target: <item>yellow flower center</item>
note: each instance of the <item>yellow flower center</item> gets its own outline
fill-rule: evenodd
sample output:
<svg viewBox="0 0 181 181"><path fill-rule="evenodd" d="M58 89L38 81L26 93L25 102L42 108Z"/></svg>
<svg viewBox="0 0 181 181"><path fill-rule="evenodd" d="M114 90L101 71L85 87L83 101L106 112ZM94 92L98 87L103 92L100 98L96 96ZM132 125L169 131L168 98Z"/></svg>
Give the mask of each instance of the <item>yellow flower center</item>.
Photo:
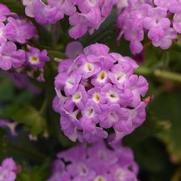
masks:
<svg viewBox="0 0 181 181"><path fill-rule="evenodd" d="M92 72L94 69L94 65L90 63L86 63L84 66L84 70L87 72Z"/></svg>
<svg viewBox="0 0 181 181"><path fill-rule="evenodd" d="M105 81L107 77L107 73L104 71L102 71L98 74L97 81L101 83L105 82Z"/></svg>
<svg viewBox="0 0 181 181"><path fill-rule="evenodd" d="M93 101L97 103L99 103L100 99L100 94L98 93L94 93L93 96Z"/></svg>
<svg viewBox="0 0 181 181"><path fill-rule="evenodd" d="M106 181L105 177L101 176L98 176L94 178L94 181Z"/></svg>
<svg viewBox="0 0 181 181"><path fill-rule="evenodd" d="M82 97L80 92L77 92L73 95L72 100L73 102L78 103L81 99Z"/></svg>
<svg viewBox="0 0 181 181"><path fill-rule="evenodd" d="M110 92L107 92L106 96L109 101L113 102L117 102L119 99L119 97L117 93L112 91L108 91Z"/></svg>
<svg viewBox="0 0 181 181"><path fill-rule="evenodd" d="M32 64L38 64L39 62L39 58L35 56L31 56L33 57L30 57L29 62Z"/></svg>

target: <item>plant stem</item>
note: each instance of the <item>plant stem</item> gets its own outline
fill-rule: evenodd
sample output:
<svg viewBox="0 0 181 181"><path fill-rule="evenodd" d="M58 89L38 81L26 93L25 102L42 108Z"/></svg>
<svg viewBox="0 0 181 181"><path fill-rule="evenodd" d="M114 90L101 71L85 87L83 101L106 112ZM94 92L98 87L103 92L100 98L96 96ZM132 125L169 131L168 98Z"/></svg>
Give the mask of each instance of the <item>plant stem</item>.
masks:
<svg viewBox="0 0 181 181"><path fill-rule="evenodd" d="M157 69L155 70L150 70L149 68L141 66L142 67L139 67L136 71L137 74L141 74L147 76L152 76L158 78L169 80L176 82L181 83L181 74L173 72L162 70Z"/></svg>
<svg viewBox="0 0 181 181"><path fill-rule="evenodd" d="M41 115L42 113L42 116L47 107L47 100L45 99L41 107L39 112L40 112Z"/></svg>
<svg viewBox="0 0 181 181"><path fill-rule="evenodd" d="M60 59L65 57L65 55L59 51L53 50L48 50L49 55L57 58L61 58Z"/></svg>

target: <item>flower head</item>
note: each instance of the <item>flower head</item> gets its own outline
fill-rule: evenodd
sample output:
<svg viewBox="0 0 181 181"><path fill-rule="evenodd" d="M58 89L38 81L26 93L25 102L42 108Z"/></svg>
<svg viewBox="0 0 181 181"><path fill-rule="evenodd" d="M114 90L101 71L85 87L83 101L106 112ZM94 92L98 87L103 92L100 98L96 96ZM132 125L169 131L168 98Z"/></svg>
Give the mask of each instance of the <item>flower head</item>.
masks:
<svg viewBox="0 0 181 181"><path fill-rule="evenodd" d="M130 42L130 48L132 53L135 54L140 53L143 49L142 42L144 38L144 34L146 33L154 46L159 47L163 49L168 49L172 44L173 40L176 40L177 34L181 32L180 25L180 19L181 3L177 0L158 0L150 1L128 0L127 6L124 9L120 10L120 13L117 19L117 26L120 31L119 39L122 35L123 37ZM173 16L173 18L169 17Z"/></svg>
<svg viewBox="0 0 181 181"><path fill-rule="evenodd" d="M56 111L60 113L61 117L60 124L66 136L68 136L71 140L75 141L75 140L92 142L103 138L107 138L108 134L108 129L112 128L116 132L121 132L122 136L130 133L143 122L144 118L142 117L138 117L136 113L132 117L132 111L135 112L139 104L143 104L142 99L148 88L148 84L144 77L135 75L134 72L137 66L133 60L115 53L109 53L109 48L102 44L93 44L84 49L82 53L74 59L70 60L70 59L62 61L59 66L59 72L55 79L55 88L57 95L54 101L53 105ZM134 124L135 120L140 120L140 124ZM142 113L145 109L145 106L142 106Z"/></svg>
<svg viewBox="0 0 181 181"><path fill-rule="evenodd" d="M37 35L35 26L28 19L21 17L16 14L11 12L7 7L1 4L0 5L0 58L0 68L3 70L17 69L22 70L26 69L28 65L29 66L36 71L38 69L39 69L41 76L39 77L42 77L43 68L45 64L48 60L49 59L46 50L42 50L42 51L36 48L27 45L27 44L31 39L36 37Z"/></svg>
<svg viewBox="0 0 181 181"><path fill-rule="evenodd" d="M123 147L119 147L115 146L111 149L106 146L103 142L99 142L91 146L81 145L78 146L63 152L61 152L57 155L58 159L53 163L52 172L53 172L52 176L47 181L57 181L61 180L72 181L84 181L82 180L91 181L137 181L137 173L138 169L133 157L132 151L130 149Z"/></svg>
<svg viewBox="0 0 181 181"><path fill-rule="evenodd" d="M22 0L25 7L25 11L27 16L34 17L38 23L45 25L48 24L54 24L58 21L64 18L66 14L69 18L69 22L71 26L70 31L69 29L69 34L72 38L77 39L81 37L87 33L88 31L91 35L96 29L98 29L102 22L107 18L116 2L116 0L75 0L65 0L67 1L61 0L48 0L46 3L40 0Z"/></svg>

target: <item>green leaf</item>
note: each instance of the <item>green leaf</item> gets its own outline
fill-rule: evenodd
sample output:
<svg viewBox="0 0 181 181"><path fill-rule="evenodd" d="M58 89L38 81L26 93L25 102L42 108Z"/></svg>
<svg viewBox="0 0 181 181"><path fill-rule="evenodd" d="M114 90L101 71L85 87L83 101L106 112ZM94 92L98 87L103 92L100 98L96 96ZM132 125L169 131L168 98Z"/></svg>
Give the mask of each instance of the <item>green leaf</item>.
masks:
<svg viewBox="0 0 181 181"><path fill-rule="evenodd" d="M0 76L0 102L8 101L12 100L12 99L14 95L14 88L11 81L3 77L2 76L2 81Z"/></svg>
<svg viewBox="0 0 181 181"><path fill-rule="evenodd" d="M0 128L0 160L7 157L12 157L20 161L20 160L38 164L43 163L45 159L46 159L50 156L48 154L48 156L44 153L45 149L42 151L40 151L36 145L31 141L29 139L25 133L20 133L16 136L12 137L5 134L5 131L4 134Z"/></svg>
<svg viewBox="0 0 181 181"><path fill-rule="evenodd" d="M178 92L167 93L163 93L156 97L152 104L151 103L151 108L153 112L154 116L156 116L158 121L158 125L163 128L163 132L162 130L157 136L166 143L168 149L171 154L171 158L175 161L181 161L181 140L180 142L181 134L181 121L180 123L181 113L180 109L181 107L181 96L180 91L176 91Z"/></svg>
<svg viewBox="0 0 181 181"><path fill-rule="evenodd" d="M22 172L18 175L16 181L43 181L47 180L48 176L49 176L50 168L50 164L49 160L47 161L42 165L36 166L35 166L32 168L26 168L28 167L23 168Z"/></svg>
<svg viewBox="0 0 181 181"><path fill-rule="evenodd" d="M133 147L135 158L137 163L138 163L140 170L140 180L147 181L170 181L171 178L174 172L174 168L170 163L168 154L165 149L162 143L157 139L152 137L151 139L151 137L145 140Z"/></svg>
<svg viewBox="0 0 181 181"><path fill-rule="evenodd" d="M46 129L46 121L40 113L33 107L29 105L24 106L24 105L12 104L12 105L7 107L4 111L4 116L8 118L9 119L11 119L23 124L29 129L33 136L36 136L40 134L40 133L44 133L44 132Z"/></svg>

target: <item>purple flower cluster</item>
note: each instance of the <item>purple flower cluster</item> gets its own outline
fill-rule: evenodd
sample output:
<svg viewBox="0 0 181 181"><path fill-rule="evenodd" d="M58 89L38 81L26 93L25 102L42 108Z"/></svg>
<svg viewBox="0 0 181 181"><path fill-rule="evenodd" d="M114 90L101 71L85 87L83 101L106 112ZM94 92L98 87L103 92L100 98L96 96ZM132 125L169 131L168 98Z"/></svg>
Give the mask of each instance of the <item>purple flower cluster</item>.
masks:
<svg viewBox="0 0 181 181"><path fill-rule="evenodd" d="M159 47L163 49L168 49L172 44L173 40L177 38L177 33L181 33L181 2L178 0L153 0L155 1L147 0L128 0L127 7L120 11L117 21L117 25L120 31L120 37L124 34L124 38L130 42L130 48L133 54L140 53L143 49L142 42L144 38L144 33L146 32L153 45L156 47Z"/></svg>
<svg viewBox="0 0 181 181"><path fill-rule="evenodd" d="M93 34L94 30L98 29L100 25L110 13L114 4L115 4L117 0L65 0L67 1L61 0L48 0L46 3L41 0L22 0L26 8L25 9L26 15L33 17L41 24L53 24L60 20L64 18L64 15L67 15L69 18L69 22L71 26L71 29L69 30L69 34L72 38L76 39L81 37L82 36L88 32Z"/></svg>
<svg viewBox="0 0 181 181"><path fill-rule="evenodd" d="M145 104L142 100L142 96L144 96L148 88L148 84L144 77L134 74L134 70L138 67L135 61L128 57L124 57L117 53L109 53L109 48L103 44L93 44L84 49L82 54L81 54L74 59L68 59L61 62L59 66L59 72L55 80L55 87L57 95L56 96L53 103L54 109L61 114L61 118L60 123L65 135L69 137L72 141L77 141L75 140L92 142L104 138L108 138L108 129L112 128L117 135L123 136L131 133L136 128L142 124L145 119Z"/></svg>
<svg viewBox="0 0 181 181"><path fill-rule="evenodd" d="M47 53L45 50L41 51L38 49L28 46L27 50L23 49L23 45L27 44L29 40L36 36L36 29L31 22L11 12L7 7L2 4L0 4L0 68L4 70L8 70L12 68L13 68L17 69L27 65L29 65L32 67L41 68L45 65L44 64L48 59Z"/></svg>
<svg viewBox="0 0 181 181"><path fill-rule="evenodd" d="M2 164L0 166L0 181L15 181L16 177L17 166L13 159L11 158L5 158L7 159L3 160Z"/></svg>
<svg viewBox="0 0 181 181"><path fill-rule="evenodd" d="M47 181L137 181L137 174L138 170L137 165L134 161L133 155L131 150L127 148L119 146L111 149L105 146L104 142L98 142L98 143L89 147L84 145L80 145L64 152L58 153L58 159L54 162L53 167L53 175Z"/></svg>

